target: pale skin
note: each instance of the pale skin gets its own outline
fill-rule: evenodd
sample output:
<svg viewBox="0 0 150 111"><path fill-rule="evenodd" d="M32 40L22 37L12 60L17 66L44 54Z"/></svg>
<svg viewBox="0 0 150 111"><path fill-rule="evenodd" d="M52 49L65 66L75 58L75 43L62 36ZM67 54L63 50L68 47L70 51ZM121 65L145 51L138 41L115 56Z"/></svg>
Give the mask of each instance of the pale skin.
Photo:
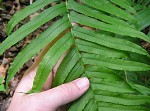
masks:
<svg viewBox="0 0 150 111"><path fill-rule="evenodd" d="M38 64L40 60L38 58L33 65L25 74L18 86L14 94L10 105L8 109L8 111L55 111L59 109L59 111L65 110L63 108L59 108L62 106L71 102L75 100L81 96L86 92L89 87L89 81L87 78L83 77L84 78L79 78L69 83L64 84L54 88L50 88L52 83L53 77L53 73L51 73L41 92L39 93L30 94L26 94L26 92L30 91L32 87L33 82L37 69ZM20 93L23 92L25 93Z"/></svg>

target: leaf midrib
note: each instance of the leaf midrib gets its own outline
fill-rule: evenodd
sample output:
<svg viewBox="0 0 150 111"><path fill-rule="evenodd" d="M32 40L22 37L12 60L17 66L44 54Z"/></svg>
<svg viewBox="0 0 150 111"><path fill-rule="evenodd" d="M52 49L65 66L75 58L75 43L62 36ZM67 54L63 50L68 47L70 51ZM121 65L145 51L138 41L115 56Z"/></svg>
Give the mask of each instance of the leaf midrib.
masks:
<svg viewBox="0 0 150 111"><path fill-rule="evenodd" d="M79 54L80 57L81 65L83 65L84 68L83 73L81 74L81 77L84 74L86 75L86 77L88 77L85 72L86 71L86 67L84 66L84 63L82 59L82 55L80 54L79 48L77 47L76 41L75 41L74 34L73 34L73 29L72 28L73 28L72 24L71 24L70 16L68 12L68 19L70 24L71 24L72 27L71 27L71 34L75 44L75 48L76 48L78 54ZM93 96L92 98L95 100L94 98L94 92L92 91L92 88L90 86L88 90L91 90L92 91L92 96ZM67 3L66 3L66 9L69 10L67 9ZM96 104L98 106L97 103ZM67 1L66 1L67 2ZM87 104L88 104L88 103Z"/></svg>

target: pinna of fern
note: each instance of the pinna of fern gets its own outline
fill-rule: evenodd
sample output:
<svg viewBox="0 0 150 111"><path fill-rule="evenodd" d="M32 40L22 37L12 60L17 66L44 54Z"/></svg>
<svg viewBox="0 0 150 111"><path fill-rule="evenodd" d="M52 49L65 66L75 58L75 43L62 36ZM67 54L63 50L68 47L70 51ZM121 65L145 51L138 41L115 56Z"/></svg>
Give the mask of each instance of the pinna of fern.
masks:
<svg viewBox="0 0 150 111"><path fill-rule="evenodd" d="M3 82L3 77L0 77L0 91L4 91L4 85L2 84Z"/></svg>
<svg viewBox="0 0 150 111"><path fill-rule="evenodd" d="M85 76L89 78L91 84L90 88L85 95L70 105L68 109L70 111L142 111L150 111L150 89L137 80L130 79L131 74L137 74L136 76L140 75L144 73L149 74L150 66L149 59L150 61L150 54L140 45L140 41L143 40L150 43L150 38L145 34L141 30L150 25L146 17L149 17L150 10L149 9L149 0L138 0L138 2L130 0L82 0L78 1L72 0L68 0L64 2L60 0L38 0L15 14L8 24L7 31L8 37L0 46L0 54L4 53L6 50L46 23L50 21L55 20L52 25L39 35L18 54L8 71L8 75L6 81L6 89L8 89L8 83L22 66L35 55L39 53L43 48L49 44L49 48L43 58L38 68L36 76L34 80L33 87L30 93L40 92L47 78L57 62L66 51L68 52L59 67L56 73L56 76L53 82L53 88L59 85L73 80L80 77ZM11 34L12 31L16 24L31 14L52 3L56 2L57 4L46 9L27 23ZM77 25L72 25L74 23Z"/></svg>

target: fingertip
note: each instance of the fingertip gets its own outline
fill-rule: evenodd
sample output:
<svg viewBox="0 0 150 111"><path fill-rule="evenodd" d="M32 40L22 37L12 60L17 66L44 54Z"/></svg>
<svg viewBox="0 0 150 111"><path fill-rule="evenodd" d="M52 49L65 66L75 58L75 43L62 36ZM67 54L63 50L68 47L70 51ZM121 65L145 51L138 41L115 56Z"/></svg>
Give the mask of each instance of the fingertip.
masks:
<svg viewBox="0 0 150 111"><path fill-rule="evenodd" d="M82 78L80 78L73 81L81 91L82 90L84 89L84 90L89 88L89 82L88 78L84 77Z"/></svg>

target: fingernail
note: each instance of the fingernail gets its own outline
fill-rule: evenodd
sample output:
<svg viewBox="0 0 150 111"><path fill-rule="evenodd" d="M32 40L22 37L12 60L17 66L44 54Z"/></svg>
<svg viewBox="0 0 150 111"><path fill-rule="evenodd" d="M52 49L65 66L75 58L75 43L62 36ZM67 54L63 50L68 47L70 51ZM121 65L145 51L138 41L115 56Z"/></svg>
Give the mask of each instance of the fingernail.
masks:
<svg viewBox="0 0 150 111"><path fill-rule="evenodd" d="M89 80L85 77L81 78L80 78L74 81L79 88L80 89L88 88L89 86Z"/></svg>

